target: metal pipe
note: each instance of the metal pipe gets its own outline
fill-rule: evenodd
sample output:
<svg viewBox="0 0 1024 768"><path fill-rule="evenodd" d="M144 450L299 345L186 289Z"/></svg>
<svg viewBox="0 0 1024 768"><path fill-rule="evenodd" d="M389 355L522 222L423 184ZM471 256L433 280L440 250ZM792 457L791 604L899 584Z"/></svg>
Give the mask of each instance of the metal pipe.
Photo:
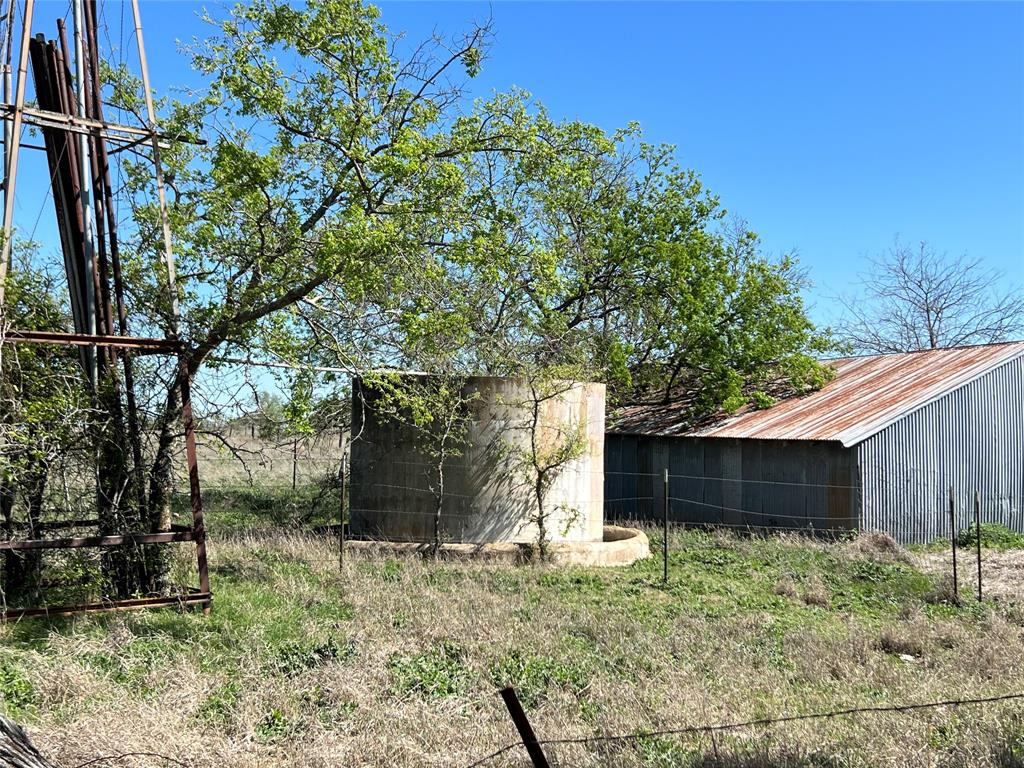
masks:
<svg viewBox="0 0 1024 768"><path fill-rule="evenodd" d="M978 585L977 594L979 603L983 602L982 583L982 539L981 516L981 500L980 491L975 490L974 507L975 524L976 542L977 574Z"/></svg>
<svg viewBox="0 0 1024 768"><path fill-rule="evenodd" d="M10 0L5 18L3 45L3 102L6 104L10 103L13 81L11 64L13 55L12 45L13 41L13 25L16 0ZM4 169L9 164L9 156L12 140L12 125L6 120L4 126ZM5 186L3 193L6 200L7 191Z"/></svg>
<svg viewBox="0 0 1024 768"><path fill-rule="evenodd" d="M32 343L80 346L91 346L95 345L117 347L159 354L179 354L183 345L176 340L138 337L94 335L90 336L76 333L11 329L3 339L4 343Z"/></svg>
<svg viewBox="0 0 1024 768"><path fill-rule="evenodd" d="M14 201L17 177L19 152L18 143L20 139L22 125L28 64L30 32L34 7L34 0L26 0L21 47L19 51L19 61L13 120L11 130L12 138L5 162L4 183L4 199L2 241L0 245L0 320L2 320L5 295L5 286L12 245Z"/></svg>
<svg viewBox="0 0 1024 768"><path fill-rule="evenodd" d="M95 335L97 331L97 296L98 280L93 225L94 213L92 199L92 173L90 155L89 136L79 133L79 150L78 163L80 191L81 196L83 248L85 275L85 298L86 332ZM84 50L84 15L83 0L73 0L73 16L75 49L76 97L77 116L87 119L86 83L88 76ZM92 386L96 387L99 381L96 351L90 356L88 373Z"/></svg>
<svg viewBox="0 0 1024 768"><path fill-rule="evenodd" d="M960 605L957 559L957 537L955 507L955 492L953 487L949 488L949 507L951 539L952 563L953 595L953 600L955 604Z"/></svg>
<svg viewBox="0 0 1024 768"><path fill-rule="evenodd" d="M664 492L663 515L663 583L668 584L668 544L669 522L670 497L669 492L669 470L665 467L663 480Z"/></svg>
<svg viewBox="0 0 1024 768"><path fill-rule="evenodd" d="M519 733L534 768L550 768L550 765L525 713L513 687L509 686L499 692Z"/></svg>
<svg viewBox="0 0 1024 768"><path fill-rule="evenodd" d="M160 155L159 141L156 137L156 117L149 77L142 30L141 17L138 0L132 0L132 7L139 58L149 125L149 129L152 133L153 158L163 237L165 266L167 271L167 287L171 310L172 333L176 338L179 334L180 316L176 285L176 271L173 253L170 223L167 210L165 186Z"/></svg>

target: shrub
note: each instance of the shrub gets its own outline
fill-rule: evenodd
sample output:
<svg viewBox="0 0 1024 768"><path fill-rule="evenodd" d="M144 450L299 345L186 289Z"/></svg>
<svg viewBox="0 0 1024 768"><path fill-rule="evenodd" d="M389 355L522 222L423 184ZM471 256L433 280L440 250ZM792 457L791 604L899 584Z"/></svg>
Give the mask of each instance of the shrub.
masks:
<svg viewBox="0 0 1024 768"><path fill-rule="evenodd" d="M1014 531L1001 524L983 523L981 527L981 542L983 547L997 549L1024 549L1024 535ZM971 547L976 546L978 538L978 529L976 525L972 525L958 533L958 546Z"/></svg>

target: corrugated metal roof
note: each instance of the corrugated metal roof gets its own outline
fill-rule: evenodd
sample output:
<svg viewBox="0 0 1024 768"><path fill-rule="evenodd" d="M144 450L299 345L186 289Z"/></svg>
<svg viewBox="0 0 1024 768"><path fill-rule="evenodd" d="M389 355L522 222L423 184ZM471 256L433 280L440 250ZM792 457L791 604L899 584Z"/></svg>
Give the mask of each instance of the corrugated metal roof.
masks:
<svg viewBox="0 0 1024 768"><path fill-rule="evenodd" d="M1024 342L1007 343L898 354L859 357L828 361L836 370L836 377L821 390L807 395L788 398L765 410L747 410L697 429L691 429L670 406L635 406L625 409L609 431L630 434L716 437L757 439L838 441L847 447L857 444L905 415L954 390L988 371L1024 354Z"/></svg>

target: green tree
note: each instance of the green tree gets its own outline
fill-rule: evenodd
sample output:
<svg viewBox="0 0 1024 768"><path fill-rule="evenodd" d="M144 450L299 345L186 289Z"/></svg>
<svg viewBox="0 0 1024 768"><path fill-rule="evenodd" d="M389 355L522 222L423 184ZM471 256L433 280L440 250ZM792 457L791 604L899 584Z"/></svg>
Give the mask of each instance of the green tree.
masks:
<svg viewBox="0 0 1024 768"><path fill-rule="evenodd" d="M56 468L75 459L87 459L95 442L93 433L86 427L95 417L76 359L77 351L49 345L6 345L0 361L0 510L5 538L39 538L47 491ZM35 251L32 246L15 250L21 257L6 281L6 320L12 327L62 331L67 320L61 308L56 281L32 267L28 255ZM4 600L23 596L35 590L43 565L38 550L6 551L4 561Z"/></svg>
<svg viewBox="0 0 1024 768"><path fill-rule="evenodd" d="M477 73L487 28L474 28L450 45L431 39L402 61L394 53L398 38L386 32L375 8L347 0L314 0L302 9L272 0L237 6L215 24L218 32L193 50L193 63L208 80L207 92L193 103L168 105L165 127L168 132L210 138L207 145L181 145L163 155L174 191L171 213L181 282L179 286L188 371L194 376L215 351L232 347L290 358L317 330L316 307L327 296L342 299L338 306L366 308L357 328L346 324L333 353L356 371L388 344L387 328L373 328L373 311L417 304L418 277L412 266L447 233L460 230L467 218L458 159L465 154L499 146L504 139L479 124L476 132L457 127L460 80ZM149 175L138 168L129 173L138 225L138 244L129 268L138 313L157 334L171 327L169 308L160 280L147 267L157 254L159 215L152 205ZM170 383L157 425L158 438L150 476L151 508L168 511L169 466L180 406L176 383ZM129 109L139 100L137 85L120 72L114 94ZM167 512L154 515L152 528L166 528ZM403 324L415 326L414 310L409 309ZM368 327L370 340L352 342ZM317 345L331 351L328 338Z"/></svg>
<svg viewBox="0 0 1024 768"><path fill-rule="evenodd" d="M487 110L511 116L521 146L517 153L482 152L465 158L471 208L489 212L468 237L456 246L460 295L473 304L469 317L481 368L512 373L522 366L576 366L609 383L613 402L641 398L669 398L683 386L690 392L694 415L737 408L780 380L797 391L823 384L828 372L814 358L831 347L831 337L814 329L799 294L806 283L793 255L771 260L760 253L756 235L728 219L717 198L705 190L696 173L677 166L673 147L645 144L635 124L609 135L586 123L552 121L541 107L528 114L522 93L497 98Z"/></svg>
<svg viewBox="0 0 1024 768"><path fill-rule="evenodd" d="M800 300L801 278L792 258L773 261L760 255L753 234L729 235L722 209L694 172L677 167L673 148L646 144L635 125L610 134L581 121L557 122L520 91L467 105L460 83L480 67L489 30L477 27L450 44L434 39L400 60L394 52L409 49L381 25L377 9L351 0L313 0L300 9L279 0L260 0L229 11L211 38L193 48L193 61L209 84L201 99L167 107L167 131L210 138L207 145L178 147L165 155L175 192L171 211L179 260L188 370L194 375L215 352L232 348L362 371L378 366L502 374L570 368L611 383L614 401L669 395L683 384L696 392L695 413L763 401L764 389L781 379L798 388L819 385L826 374L812 359L829 342L811 326ZM148 174L131 173L140 236L131 271L137 310L156 331L170 326L161 282L142 268L155 258L159 219L146 200ZM171 383L160 419L149 495L165 494L179 396ZM137 90L123 76L114 94L126 102L137 97ZM166 526L166 515L157 515L151 526Z"/></svg>

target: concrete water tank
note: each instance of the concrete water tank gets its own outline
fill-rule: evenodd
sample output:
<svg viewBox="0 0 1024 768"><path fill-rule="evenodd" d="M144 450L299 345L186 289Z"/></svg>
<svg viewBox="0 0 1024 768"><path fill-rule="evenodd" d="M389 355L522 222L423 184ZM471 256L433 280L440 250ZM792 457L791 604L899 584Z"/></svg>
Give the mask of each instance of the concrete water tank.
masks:
<svg viewBox="0 0 1024 768"><path fill-rule="evenodd" d="M603 462L605 423L605 385L594 383L567 383L557 386L555 395L540 401L526 379L472 376L464 381L463 396L469 401L467 438L460 454L447 461L440 527L442 541L476 543L499 542L537 542L535 494L523 457L530 454L531 436L537 437L538 453L569 442L574 435L579 449L556 475L546 497L548 541L602 541L603 528ZM426 542L433 540L436 503L434 465L421 448L413 428L374 409L380 394L357 378L353 383L353 437L350 462L350 518L352 534L357 537ZM532 429L534 403L538 403L538 429Z"/></svg>

